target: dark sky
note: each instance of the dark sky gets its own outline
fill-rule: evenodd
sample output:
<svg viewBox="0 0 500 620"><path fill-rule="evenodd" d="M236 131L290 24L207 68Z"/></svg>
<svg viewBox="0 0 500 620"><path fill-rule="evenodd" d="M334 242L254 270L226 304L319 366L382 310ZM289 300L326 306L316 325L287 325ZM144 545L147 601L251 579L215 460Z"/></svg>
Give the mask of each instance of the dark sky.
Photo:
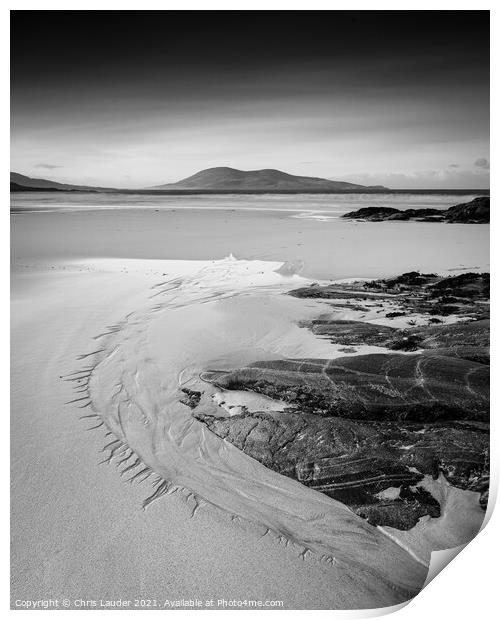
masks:
<svg viewBox="0 0 500 620"><path fill-rule="evenodd" d="M65 180L126 186L141 186L176 180L208 166L227 165L245 169L273 167L296 173L404 187L484 187L489 185L489 15L486 11L327 12L115 11L14 11L12 15L12 169L27 174Z"/></svg>

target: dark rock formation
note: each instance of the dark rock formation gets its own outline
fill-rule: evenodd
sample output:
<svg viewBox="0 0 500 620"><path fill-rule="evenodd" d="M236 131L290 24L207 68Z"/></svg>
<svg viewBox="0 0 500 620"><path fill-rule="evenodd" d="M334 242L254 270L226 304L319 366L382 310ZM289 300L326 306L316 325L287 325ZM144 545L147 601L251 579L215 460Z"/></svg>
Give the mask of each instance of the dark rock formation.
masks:
<svg viewBox="0 0 500 620"><path fill-rule="evenodd" d="M399 216L402 212L398 208L384 207L366 207L343 215L344 218L355 219L361 219L369 221L381 221Z"/></svg>
<svg viewBox="0 0 500 620"><path fill-rule="evenodd" d="M431 421L463 419L487 421L489 414L489 369L482 364L457 357L443 356L430 350L421 354L407 355L398 353L361 355L330 360L313 359L281 360L258 362L247 367L229 372L211 371L203 373L203 378L223 389L250 390L300 407L304 411L323 416L333 416L362 420L398 420Z"/></svg>
<svg viewBox="0 0 500 620"><path fill-rule="evenodd" d="M337 299L375 300L382 300L388 298L388 296L383 296L379 293L374 293L366 290L367 284L360 282L360 288L350 287L335 284L323 286L311 286L295 289L289 292L290 295L298 298Z"/></svg>
<svg viewBox="0 0 500 620"><path fill-rule="evenodd" d="M451 277L441 279L430 286L428 290L433 297L445 297L449 301L459 301L461 297L476 300L490 299L490 273L478 273L468 272Z"/></svg>
<svg viewBox="0 0 500 620"><path fill-rule="evenodd" d="M379 345L391 341L397 332L394 328L360 321L353 321L333 319L318 319L310 321L304 321L299 324L303 327L307 327L316 335L328 337L337 344L352 346L365 344L370 345Z"/></svg>
<svg viewBox="0 0 500 620"><path fill-rule="evenodd" d="M430 208L400 210L388 207L366 207L343 215L344 218L353 219L357 219L374 222L387 221L403 221L414 220L430 222L469 223L489 223L490 219L490 197L482 196L476 198L470 202L456 205L446 210Z"/></svg>
<svg viewBox="0 0 500 620"><path fill-rule="evenodd" d="M344 218L355 219L360 219L368 221L375 221L375 222L388 220L393 221L404 221L412 219L422 218L434 216L442 217L444 210L435 209L431 208L400 210L396 208L388 207L365 207L358 210L343 215Z"/></svg>
<svg viewBox="0 0 500 620"><path fill-rule="evenodd" d="M454 356L489 365L489 336L490 328L489 319L485 319L444 325L440 323L426 326L398 329L392 327L357 321L350 321L334 319L318 319L310 321L302 321L300 325L311 330L314 334L328 338L331 342L349 347L358 346L364 344L388 348L394 351L401 351L412 352L421 349L430 349L442 356ZM406 313L394 312L385 315L399 316ZM346 352L356 352L352 350Z"/></svg>
<svg viewBox="0 0 500 620"><path fill-rule="evenodd" d="M448 222L463 223L488 223L490 220L490 201L489 197L478 197L468 203L459 204L448 209L446 213L446 219Z"/></svg>
<svg viewBox="0 0 500 620"><path fill-rule="evenodd" d="M184 404L194 410L199 404L201 399L201 391L192 390L188 388L184 388L181 390L184 394L184 397L180 399L180 402Z"/></svg>
<svg viewBox="0 0 500 620"><path fill-rule="evenodd" d="M443 314L448 306L468 320L445 325L435 317L430 325L401 328L357 321L339 320L327 313L315 320L302 322L301 326L344 347L345 352L354 352L349 347L367 344L386 348L384 353L346 357L332 360L312 359L262 361L233 371L205 371L202 378L225 390L249 390L288 403L289 407L283 412L246 412L236 416L213 417L194 410L194 415L212 431L268 467L341 501L372 524L409 529L424 515L439 517L440 503L419 485L425 475L443 475L451 485L480 493L480 506L486 507L489 481L489 274L468 273L446 278L431 274L410 272L397 277L364 283L305 287L291 292L295 297L325 299L334 307L340 299L346 306L364 309L355 301L366 299L371 308L395 303L402 310L384 314L396 316L414 313Z"/></svg>
<svg viewBox="0 0 500 620"><path fill-rule="evenodd" d="M397 330L395 337L391 340L378 343L393 350L408 351L415 351L419 349L432 349L436 353L443 356L452 356L489 365L489 319L475 321L455 323L448 325L434 325Z"/></svg>
<svg viewBox="0 0 500 620"><path fill-rule="evenodd" d="M368 288L377 288L384 284L383 288L388 290L397 289L396 293L404 289L408 289L412 290L416 288L420 289L425 285L438 281L440 278L435 274L423 274L417 271L411 271L393 278L389 278L385 280L377 280L365 283Z"/></svg>
<svg viewBox="0 0 500 620"><path fill-rule="evenodd" d="M464 347L489 348L490 321L486 319L484 320L454 323L446 325L415 327L408 330L403 330L408 334L419 339L419 344L420 348L433 349L456 348Z"/></svg>
<svg viewBox="0 0 500 620"><path fill-rule="evenodd" d="M441 472L445 472L450 482L464 489L480 490L478 484L487 469L488 434L482 428L469 428L451 424L414 424L406 422L360 422L333 417L327 418L297 410L292 412L250 413L224 418L195 414L210 430L270 468L295 479L348 505L358 514L368 519L370 523L408 529L414 526L420 517L428 514L434 517L440 514L439 504L428 493L416 486L426 474L435 477Z"/></svg>
<svg viewBox="0 0 500 620"><path fill-rule="evenodd" d="M423 274L415 271L403 274L397 277L350 284L334 284L322 286L316 285L293 290L289 294L295 297L334 300L336 307L367 310L355 302L362 301L373 303L377 301L381 304L388 301L397 302L399 309L385 315L390 318L412 313L426 314L432 317L454 315L463 316L469 319L481 319L489 317L489 273L480 274L471 272L461 274L456 276L444 277L433 274ZM345 301L350 303L337 303Z"/></svg>

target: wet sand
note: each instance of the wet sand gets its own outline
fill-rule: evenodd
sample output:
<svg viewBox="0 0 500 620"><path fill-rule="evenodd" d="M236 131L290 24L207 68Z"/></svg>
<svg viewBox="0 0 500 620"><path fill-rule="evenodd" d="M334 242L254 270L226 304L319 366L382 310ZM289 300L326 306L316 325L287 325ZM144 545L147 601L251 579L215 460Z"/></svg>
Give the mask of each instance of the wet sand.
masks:
<svg viewBox="0 0 500 620"><path fill-rule="evenodd" d="M74 259L104 258L191 259L207 260L221 259L232 254L239 258L275 261L304 261L302 275L312 278L384 277L412 270L429 271L445 271L451 269L488 270L489 225L482 225L393 222L369 223L337 219L325 222L314 219L296 219L291 212L269 211L179 209L173 210L141 209L36 213L17 213L12 216L12 256L14 264L20 260L24 263Z"/></svg>
<svg viewBox="0 0 500 620"><path fill-rule="evenodd" d="M101 451L108 441L103 429L86 432L91 425L78 418L82 411L64 403L75 398L70 384L59 378L77 366L77 356L86 351L102 328L121 319L123 315L146 303L150 287L160 276L138 276L73 269L20 274L13 277L12 344L14 355L12 376L12 600L52 597L62 599L138 598L155 599L163 605L164 599L231 599L282 600L285 608L352 608L351 592L340 581L332 588L332 573L317 562L303 561L295 549L283 546L242 521L236 523L219 510L198 510L192 519L192 506L180 495L172 494L142 510L143 500L151 493L151 486L126 484L113 465L98 464L107 456ZM370 597L365 597L364 606L370 606Z"/></svg>
<svg viewBox="0 0 500 620"><path fill-rule="evenodd" d="M235 503L233 481L216 474L218 465L233 467L239 482L257 477L276 489L276 476L231 448L221 453L213 439L185 433L186 413L175 414L171 385L194 378L192 363L187 374L165 367L169 344L162 341L168 332L176 363L181 363L190 322L204 316L207 333L214 324L210 308L219 302L212 298L190 310L184 301L178 306L184 323L156 323L144 330L146 314L161 315L162 308L155 310L151 287L163 281L169 265L153 261L94 261L105 256L128 258L219 258L232 252L251 258L306 261L303 273L313 278L388 275L413 267L425 247L429 269L486 268L488 226L465 226L446 243L447 225L422 224L427 240L400 241L403 255L395 264L384 235L397 245L399 236L371 226L336 221L326 233L327 224L280 215L217 212L201 222L198 212L131 212L42 213L13 215L13 339L12 446L13 598L38 598L46 595L91 598L109 597L184 598L246 598L283 600L286 608L338 608L375 607L401 602L420 587L427 573L421 561L357 518L341 505L286 479L279 493L288 493L287 511L277 515L273 504L250 515L248 511L257 505L248 486ZM147 483L126 485L114 467L97 463L107 456L99 453L108 441L103 427L86 433L92 419L78 420L78 413L91 414L93 409L107 412L116 433L125 431L128 443L166 479L173 480L173 491L141 510L143 500L152 492ZM78 355L99 350L107 356L90 386L95 404L78 412L78 403L62 405L75 398L71 385L59 378L93 363L92 358L77 360ZM134 407L144 404L145 419L130 409L123 420L106 401L119 388L116 371L134 388ZM310 526L312 512L327 524L344 523L342 535L329 541L336 548L337 562L325 561L336 555L325 547L325 538L314 536ZM300 336L277 330L281 355L315 351L305 329ZM378 247L377 265L363 252L357 261L351 234L359 235L352 226L364 227L364 239ZM178 455L203 447L198 473L167 449L178 443ZM200 496L208 502L200 508L181 488L203 484L204 480L212 480ZM116 365L113 350L118 332L129 348L123 362ZM346 532L350 528L355 539L365 536L364 550L354 552ZM137 323L99 338L109 326L122 325L127 316ZM297 503L302 501L305 518L297 525ZM205 479L207 454L215 471ZM162 398L147 402L153 385ZM216 341L203 344L217 358ZM273 350L269 341L252 355ZM157 301L172 303L171 291ZM234 361L241 360L242 350L234 350ZM292 534L278 541L284 527ZM219 353L228 362L227 345ZM265 524L259 530L248 517ZM255 286L265 269L257 269ZM161 441L170 432L170 443ZM368 569L361 573L359 561ZM266 522L274 514L276 523Z"/></svg>

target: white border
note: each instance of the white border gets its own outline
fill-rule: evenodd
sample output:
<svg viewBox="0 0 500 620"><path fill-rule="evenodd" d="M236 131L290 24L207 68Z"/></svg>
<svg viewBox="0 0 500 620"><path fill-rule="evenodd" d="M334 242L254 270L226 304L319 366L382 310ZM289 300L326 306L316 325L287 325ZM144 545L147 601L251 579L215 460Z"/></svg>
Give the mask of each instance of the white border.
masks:
<svg viewBox="0 0 500 620"><path fill-rule="evenodd" d="M500 519L497 508L486 527L471 544L410 603L397 612L401 620L433 619L446 615L458 620L479 616L491 618L497 614L498 562ZM68 2L49 0L43 3L32 1L7 2L7 8L13 10L252 10L492 10L492 48L491 61L498 74L499 38L498 21L493 2L435 1L389 1L379 2L361 1L341 2L322 0L297 1L291 0L214 0L208 2L189 0L143 0L139 3L130 1L92 0ZM9 194L6 188L1 214L3 218L0 268L3 276L5 301L2 305L3 346L2 371L0 375L4 382L2 394L9 394L8 322L9 236ZM3 609L16 617L31 612L10 610L9 573L9 518L5 508L1 513L2 536L1 599ZM493 320L492 340L493 354L492 445L497 447L492 453L492 470L497 485L499 468L498 447L500 443L496 406L499 402L496 357L498 340ZM4 94L9 92L9 18L4 9L0 33L1 59ZM367 612L307 611L270 611L293 618L311 614L340 618L361 618L380 614ZM7 164L10 160L9 147L9 98L4 95L1 100L2 109L3 169L7 175ZM498 123L494 112L499 107L498 81L492 72L492 161L496 162ZM9 433L4 431L2 435L3 497L9 497ZM496 239L492 237L492 271L496 275L499 255ZM492 169L491 185L492 197L496 197L497 175ZM494 284L492 297L493 309L497 308L498 290ZM492 214L492 231L497 231L495 210L500 208L494 204ZM79 612L62 610L60 617L72 616ZM253 617L261 612L247 611L244 617ZM189 611L176 611L174 617L192 613ZM205 611L203 615L214 615L218 611ZM122 611L127 615L141 612ZM104 611L93 611L98 614L108 613ZM7 407L2 414L7 417ZM238 613L229 611L229 616ZM421 39L425 42L425 31ZM4 187L8 187L6 177Z"/></svg>
<svg viewBox="0 0 500 620"><path fill-rule="evenodd" d="M422 0L418 2L414 0L386 0L376 3L372 0L352 0L351 2L338 0L310 0L306 2L298 0L145 0L139 2L132 0L94 0L65 2L61 0L47 0L42 3L36 0L10 0L6 3L8 10L234 10L366 10L448 10L452 11L463 10L492 10L495 5L493 1L480 1L474 2L462 0Z"/></svg>

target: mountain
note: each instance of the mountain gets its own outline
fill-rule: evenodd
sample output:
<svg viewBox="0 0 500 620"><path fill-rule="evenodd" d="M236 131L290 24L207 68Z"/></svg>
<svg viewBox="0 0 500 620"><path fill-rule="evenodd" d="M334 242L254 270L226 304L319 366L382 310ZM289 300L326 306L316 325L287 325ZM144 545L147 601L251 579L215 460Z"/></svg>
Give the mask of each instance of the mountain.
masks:
<svg viewBox="0 0 500 620"><path fill-rule="evenodd" d="M325 192L350 191L354 192L373 191L383 191L388 189L381 186L366 186L315 177L297 176L273 169L268 169L249 171L243 171L227 167L217 167L201 171L176 183L165 184L142 190L118 190L110 188L68 184L40 178L33 178L14 172L10 172L10 188L11 192L30 191L71 191L102 192L117 191L125 193L146 193L154 191L209 192L282 192L319 192Z"/></svg>
<svg viewBox="0 0 500 620"><path fill-rule="evenodd" d="M62 191L105 191L106 188L67 184L49 180L37 178L33 178L14 172L10 172L10 191L36 191L40 190L45 191L51 191L55 190Z"/></svg>
<svg viewBox="0 0 500 620"><path fill-rule="evenodd" d="M381 186L364 186L340 181L336 181L315 177L297 176L273 169L268 169L245 171L227 167L216 167L201 171L177 182L156 186L151 189L164 190L221 190L226 191L230 190L249 191L293 191L300 192L314 191L318 192L325 191L340 191L380 190L387 189Z"/></svg>

